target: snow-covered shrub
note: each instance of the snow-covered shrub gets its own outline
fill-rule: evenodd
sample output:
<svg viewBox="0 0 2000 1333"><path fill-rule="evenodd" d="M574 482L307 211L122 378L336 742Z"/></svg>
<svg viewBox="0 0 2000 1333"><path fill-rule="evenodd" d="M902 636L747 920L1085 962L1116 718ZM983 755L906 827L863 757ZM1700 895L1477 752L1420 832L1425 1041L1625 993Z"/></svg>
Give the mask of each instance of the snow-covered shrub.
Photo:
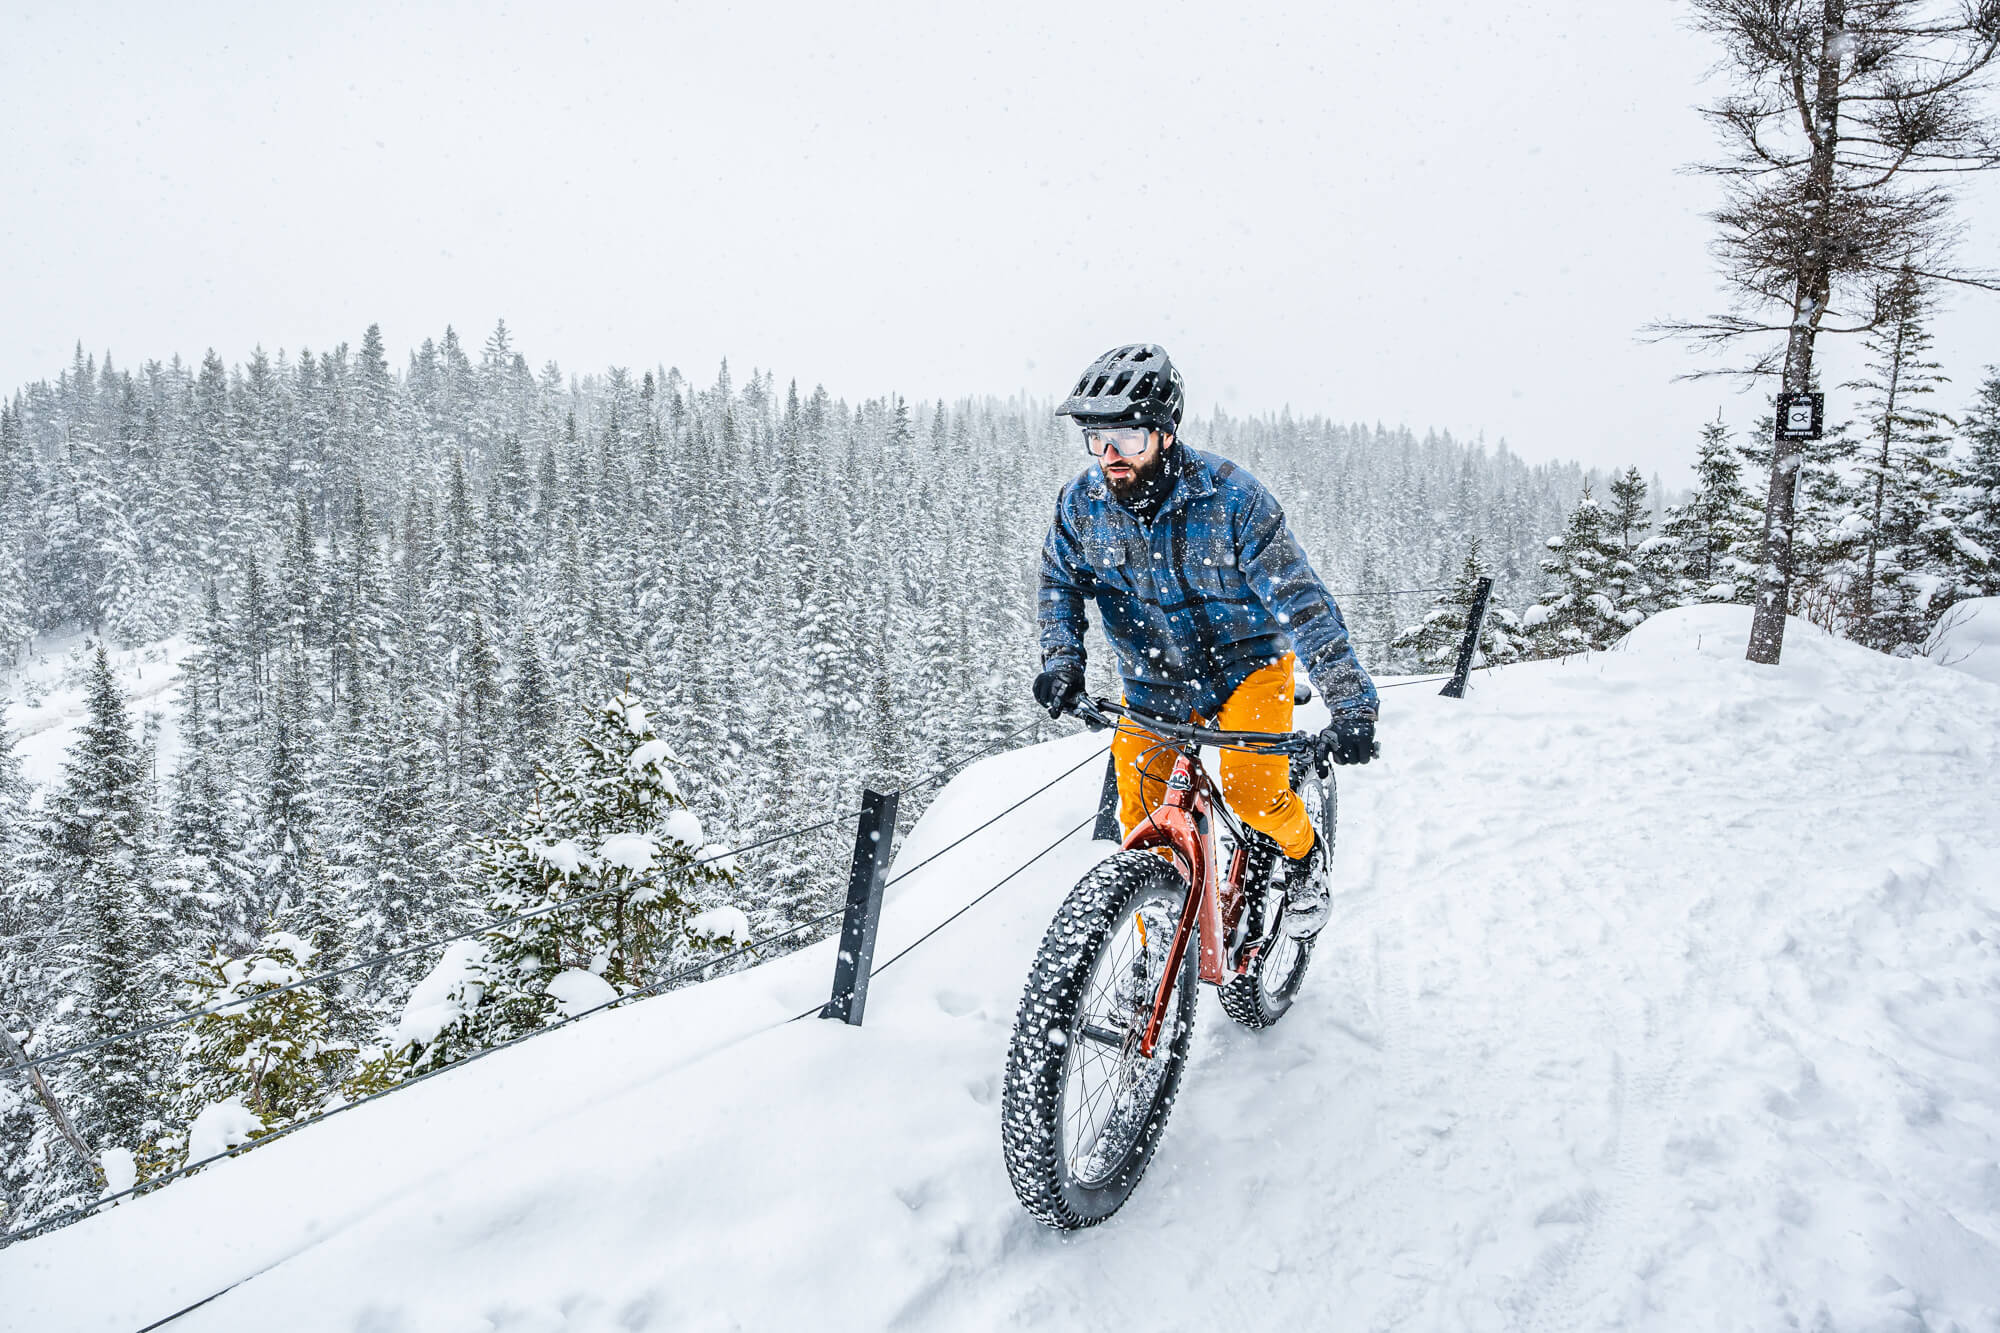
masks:
<svg viewBox="0 0 2000 1333"><path fill-rule="evenodd" d="M1542 657L1608 648L1644 615L1629 619L1621 613L1614 596L1621 591L1627 563L1608 535L1606 513L1586 488L1562 535L1547 541L1551 556L1542 563L1550 585L1548 595L1529 611L1522 622L1529 632L1530 656Z"/></svg>
<svg viewBox="0 0 2000 1333"><path fill-rule="evenodd" d="M560 762L542 770L532 806L499 836L479 844L477 877L487 912L498 921L536 912L453 948L417 989L388 1045L407 1054L412 1069L422 1072L641 988L689 952L735 936L735 921L717 918L718 894L734 883L735 865L705 845L701 821L682 799L673 747L656 733L642 704L623 694L598 707Z"/></svg>
<svg viewBox="0 0 2000 1333"><path fill-rule="evenodd" d="M1475 538L1463 563L1448 589L1439 595L1422 621L1398 634L1391 646L1400 659L1411 659L1422 669L1452 669L1462 642L1479 580L1491 576L1481 553L1481 543ZM1497 664L1515 660L1521 652L1517 636L1521 628L1514 614L1490 595L1481 629L1479 648L1481 661Z"/></svg>
<svg viewBox="0 0 2000 1333"><path fill-rule="evenodd" d="M180 1121L190 1126L183 1142L162 1141L146 1170L200 1160L197 1129L221 1105L235 1106L242 1113L229 1123L238 1128L243 1115L256 1120L242 1135L253 1138L316 1111L327 1099L339 1071L356 1054L353 1043L339 1040L331 1029L327 1000L316 985L282 991L308 974L312 947L284 931L271 931L249 956L232 959L215 952L202 966L186 997L195 1008L226 1006L189 1024L172 1099Z"/></svg>

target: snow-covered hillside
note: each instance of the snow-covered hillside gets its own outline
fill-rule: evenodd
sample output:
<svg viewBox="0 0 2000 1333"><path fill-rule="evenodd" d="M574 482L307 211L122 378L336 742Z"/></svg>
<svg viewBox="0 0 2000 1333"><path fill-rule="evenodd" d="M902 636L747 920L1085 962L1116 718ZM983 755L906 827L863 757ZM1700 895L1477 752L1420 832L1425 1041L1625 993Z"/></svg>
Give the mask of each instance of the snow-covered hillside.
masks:
<svg viewBox="0 0 2000 1333"><path fill-rule="evenodd" d="M7 701L7 723L16 738L25 776L40 788L53 785L60 779L64 758L86 716L85 673L94 642L82 633L39 639L24 660L0 672L0 699ZM171 771L178 752L176 669L192 647L185 638L178 637L133 648L110 650L112 670L135 723L156 717L158 730L156 766L161 775Z"/></svg>
<svg viewBox="0 0 2000 1333"><path fill-rule="evenodd" d="M399 1094L82 1224L0 1253L0 1326L131 1331L239 1282L170 1327L412 1330L1201 1328L1247 1316L1279 1328L1998 1329L2000 1315L2000 687L1956 671L1869 654L1794 623L1780 669L1742 662L1748 610L1712 607L1657 616L1612 654L1496 670L1459 703L1420 687L1385 693L1382 762L1342 774L1341 899L1298 1007L1268 1033L1237 1030L1206 996L1193 1059L1159 1157L1128 1208L1101 1229L1061 1238L1030 1222L1012 1199L998 1150L998 1077L1026 964L1057 901L1107 845L1073 840L877 978L863 1030L788 1018L824 998L832 946L605 1015ZM1088 812L1101 770L1090 765L892 890L877 958L887 958ZM1102 744L1082 735L978 764L939 798L899 854L911 865Z"/></svg>

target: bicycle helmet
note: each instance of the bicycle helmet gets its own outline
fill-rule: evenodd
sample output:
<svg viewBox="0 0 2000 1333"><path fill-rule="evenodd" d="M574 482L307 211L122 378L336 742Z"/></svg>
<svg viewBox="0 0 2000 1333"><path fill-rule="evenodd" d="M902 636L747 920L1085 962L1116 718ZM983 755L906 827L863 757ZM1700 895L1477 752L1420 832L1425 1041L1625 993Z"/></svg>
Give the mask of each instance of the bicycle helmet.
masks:
<svg viewBox="0 0 2000 1333"><path fill-rule="evenodd" d="M1071 393L1057 409L1057 415L1068 415L1085 425L1142 424L1177 434L1185 406L1183 382L1164 348L1154 344L1124 345L1102 355L1087 368Z"/></svg>

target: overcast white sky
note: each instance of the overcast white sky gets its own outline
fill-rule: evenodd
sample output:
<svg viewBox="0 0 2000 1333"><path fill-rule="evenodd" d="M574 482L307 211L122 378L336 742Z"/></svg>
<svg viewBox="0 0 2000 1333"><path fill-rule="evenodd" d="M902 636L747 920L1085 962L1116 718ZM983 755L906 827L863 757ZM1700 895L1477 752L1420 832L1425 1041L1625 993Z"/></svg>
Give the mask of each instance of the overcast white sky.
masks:
<svg viewBox="0 0 2000 1333"><path fill-rule="evenodd" d="M1676 169L1713 151L1694 107L1713 54L1672 0L1172 5L662 4L591 6L11 5L1 38L0 387L55 375L77 341L120 360L332 345L379 321L395 357L451 322L474 349L501 316L536 366L674 365L705 382L722 356L848 396L1062 390L1092 355L1120 341L1159 340L1185 368L1193 410L1317 412L1502 438L1526 457L1638 464L1680 482L1700 423L1718 410L1746 425L1761 402L1717 384L1672 384L1697 359L1638 339L1646 321L1715 307L1703 220L1708 186ZM1959 399L2000 351L2000 297L1961 299L1936 329ZM1968 198L1972 260L2000 257L2000 188L1984 181Z"/></svg>

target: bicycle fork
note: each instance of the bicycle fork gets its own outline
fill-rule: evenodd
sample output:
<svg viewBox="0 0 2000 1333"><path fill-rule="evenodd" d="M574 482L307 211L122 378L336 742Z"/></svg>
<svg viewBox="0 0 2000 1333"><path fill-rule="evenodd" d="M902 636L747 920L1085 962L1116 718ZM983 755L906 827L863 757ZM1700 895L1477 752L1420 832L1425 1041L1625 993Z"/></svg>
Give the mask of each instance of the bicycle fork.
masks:
<svg viewBox="0 0 2000 1333"><path fill-rule="evenodd" d="M1209 850L1208 815L1197 796L1195 771L1185 755L1181 755L1168 781L1165 800L1137 824L1122 846L1128 850L1165 849L1172 854L1189 886L1138 1049L1143 1058L1153 1058L1191 941L1199 940L1201 978L1219 984L1223 979L1222 930Z"/></svg>

